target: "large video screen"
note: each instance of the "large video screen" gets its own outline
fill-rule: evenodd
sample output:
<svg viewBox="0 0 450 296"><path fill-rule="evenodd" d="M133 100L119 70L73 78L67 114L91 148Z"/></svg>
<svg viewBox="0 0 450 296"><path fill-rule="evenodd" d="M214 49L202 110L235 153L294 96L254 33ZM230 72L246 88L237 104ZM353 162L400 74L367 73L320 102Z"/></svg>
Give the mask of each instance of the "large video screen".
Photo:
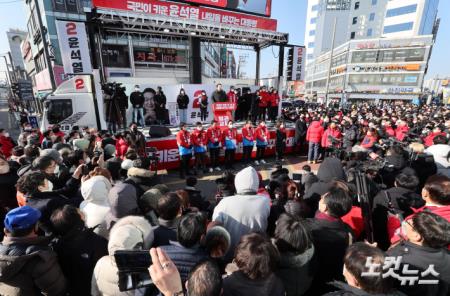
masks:
<svg viewBox="0 0 450 296"><path fill-rule="evenodd" d="M174 1L190 3L195 3L217 7L249 13L267 16L271 16L271 4L272 0L176 0Z"/></svg>

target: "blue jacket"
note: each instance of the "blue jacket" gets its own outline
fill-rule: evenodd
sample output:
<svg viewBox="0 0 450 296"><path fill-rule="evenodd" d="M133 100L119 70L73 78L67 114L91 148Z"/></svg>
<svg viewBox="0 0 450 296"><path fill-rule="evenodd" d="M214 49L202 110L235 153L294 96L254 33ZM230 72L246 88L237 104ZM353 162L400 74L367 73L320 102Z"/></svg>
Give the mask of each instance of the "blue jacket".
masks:
<svg viewBox="0 0 450 296"><path fill-rule="evenodd" d="M170 245L164 246L159 247L164 250L168 256L174 263L180 273L181 279L183 283L187 280L189 272L200 262L206 260L208 257L206 250L198 246L195 246L191 248L186 248L181 245L177 242L170 241Z"/></svg>

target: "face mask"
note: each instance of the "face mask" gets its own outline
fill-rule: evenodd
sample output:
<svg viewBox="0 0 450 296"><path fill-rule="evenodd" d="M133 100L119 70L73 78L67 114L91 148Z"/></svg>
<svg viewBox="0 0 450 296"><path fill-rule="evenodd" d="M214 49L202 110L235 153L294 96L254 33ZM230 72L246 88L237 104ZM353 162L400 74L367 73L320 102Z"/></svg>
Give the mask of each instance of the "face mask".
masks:
<svg viewBox="0 0 450 296"><path fill-rule="evenodd" d="M4 133L4 136L7 138L11 137L10 136L10 134L8 133Z"/></svg>
<svg viewBox="0 0 450 296"><path fill-rule="evenodd" d="M235 125L231 124L230 123L229 128L233 128L234 126Z"/></svg>
<svg viewBox="0 0 450 296"><path fill-rule="evenodd" d="M131 130L136 133L138 130L138 128L136 127Z"/></svg>
<svg viewBox="0 0 450 296"><path fill-rule="evenodd" d="M51 181L47 180L47 187L43 188L44 189L40 191L44 192L49 192L53 190L53 183Z"/></svg>
<svg viewBox="0 0 450 296"><path fill-rule="evenodd" d="M138 92L141 90L139 88L135 88L135 91Z"/></svg>
<svg viewBox="0 0 450 296"><path fill-rule="evenodd" d="M85 164L89 164L91 161L90 157L88 157L84 160Z"/></svg>
<svg viewBox="0 0 450 296"><path fill-rule="evenodd" d="M57 164L55 168L54 174L58 174L60 171L60 166Z"/></svg>
<svg viewBox="0 0 450 296"><path fill-rule="evenodd" d="M32 130L32 128L28 127L27 127L23 130L26 132L31 132Z"/></svg>
<svg viewBox="0 0 450 296"><path fill-rule="evenodd" d="M0 166L0 174L7 174L10 170L9 164L7 163L3 164L5 165Z"/></svg>

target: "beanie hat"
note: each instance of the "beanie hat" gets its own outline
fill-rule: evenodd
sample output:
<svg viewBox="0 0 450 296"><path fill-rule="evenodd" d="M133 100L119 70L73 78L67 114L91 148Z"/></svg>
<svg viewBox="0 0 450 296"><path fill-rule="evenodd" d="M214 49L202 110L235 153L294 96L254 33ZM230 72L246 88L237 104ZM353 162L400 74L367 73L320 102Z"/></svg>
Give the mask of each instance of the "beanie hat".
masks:
<svg viewBox="0 0 450 296"><path fill-rule="evenodd" d="M114 155L116 151L115 146L111 144L107 144L104 148L104 151L106 155L112 156Z"/></svg>
<svg viewBox="0 0 450 296"><path fill-rule="evenodd" d="M128 170L133 167L133 161L129 159L125 159L125 161L124 159L121 165L121 168L124 170Z"/></svg>
<svg viewBox="0 0 450 296"><path fill-rule="evenodd" d="M139 205L145 207L150 207L154 210L158 209L157 208L157 205L159 200L163 195L160 190L156 189L157 188L153 188L149 190L148 190L140 197L139 201Z"/></svg>
<svg viewBox="0 0 450 296"><path fill-rule="evenodd" d="M5 227L8 231L21 230L28 229L35 225L42 215L40 211L29 206L22 206L24 207L19 207L12 210L7 213L4 222Z"/></svg>

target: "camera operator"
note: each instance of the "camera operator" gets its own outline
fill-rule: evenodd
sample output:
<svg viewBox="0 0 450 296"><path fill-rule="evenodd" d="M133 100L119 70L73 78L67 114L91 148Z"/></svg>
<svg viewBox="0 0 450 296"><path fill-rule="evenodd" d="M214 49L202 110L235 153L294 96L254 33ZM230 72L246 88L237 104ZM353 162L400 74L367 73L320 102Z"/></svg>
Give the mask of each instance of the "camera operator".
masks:
<svg viewBox="0 0 450 296"><path fill-rule="evenodd" d="M356 126L350 121L352 120L345 120L345 118L343 122L342 120L343 131L342 136L343 134L343 148L347 151L351 151L351 150L355 143L356 142L357 130Z"/></svg>

